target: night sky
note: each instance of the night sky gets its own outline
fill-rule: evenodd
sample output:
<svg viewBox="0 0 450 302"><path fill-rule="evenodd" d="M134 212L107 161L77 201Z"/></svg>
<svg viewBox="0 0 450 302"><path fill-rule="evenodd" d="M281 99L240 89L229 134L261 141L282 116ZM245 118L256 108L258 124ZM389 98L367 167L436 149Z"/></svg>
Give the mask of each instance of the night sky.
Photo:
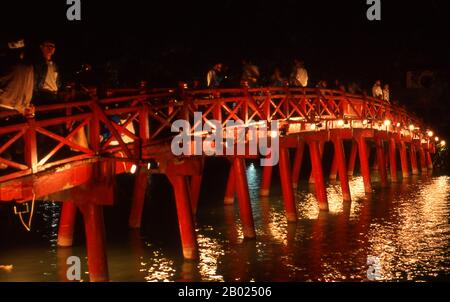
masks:
<svg viewBox="0 0 450 302"><path fill-rule="evenodd" d="M223 62L228 65L230 74L239 74L242 58L249 58L259 65L263 75L268 77L275 66L280 66L285 75L289 74L293 58L304 59L313 84L322 79L358 80L368 88L377 79L390 83L394 94L405 95L399 92L405 88L405 73L409 70L433 70L439 77L440 93L432 93L432 104L437 107L444 106L443 112L448 112L448 97L450 41L448 31L450 27L450 1L427 0L417 1L381 0L381 21L368 21L366 17L368 6L365 0L337 1L309 1L291 0L285 1L203 0L189 1L81 0L82 21L67 21L66 16L67 5L65 0L41 1L13 1L9 4L3 0L0 5L0 42L3 46L9 37L20 35L26 38L32 52L36 48L40 39L49 38L57 42L57 60L68 78L83 63L88 63L98 70L105 70L107 63L117 69L120 85L134 85L141 79L146 79L155 86L170 86L181 80L203 79L208 69L216 62ZM446 119L442 116L438 122L444 127L448 127Z"/></svg>

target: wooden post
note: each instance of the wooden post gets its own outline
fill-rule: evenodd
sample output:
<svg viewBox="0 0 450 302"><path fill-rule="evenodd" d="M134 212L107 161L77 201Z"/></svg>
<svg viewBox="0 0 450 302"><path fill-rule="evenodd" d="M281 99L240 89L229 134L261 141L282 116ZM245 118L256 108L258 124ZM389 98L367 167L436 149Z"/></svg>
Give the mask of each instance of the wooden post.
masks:
<svg viewBox="0 0 450 302"><path fill-rule="evenodd" d="M357 143L356 144L353 140L349 160L348 167L348 171L347 175L349 176L353 176L355 167L357 152L358 152Z"/></svg>
<svg viewBox="0 0 450 302"><path fill-rule="evenodd" d="M140 168L135 178L134 189L133 194L133 198L129 220L129 228L141 228L142 215L145 201L147 186L148 188L149 175L145 168Z"/></svg>
<svg viewBox="0 0 450 302"><path fill-rule="evenodd" d="M397 182L398 178L397 177L397 169L396 150L396 143L394 138L391 138L389 142L389 157L391 180L393 182Z"/></svg>
<svg viewBox="0 0 450 302"><path fill-rule="evenodd" d="M375 140L376 146L376 153L378 165L378 170L380 175L381 185L383 188L388 186L387 179L387 174L385 158L385 153L382 139L378 138Z"/></svg>
<svg viewBox="0 0 450 302"><path fill-rule="evenodd" d="M289 154L289 148L280 147L279 171L281 180L281 184L283 193L283 197L285 208L287 220L289 222L297 222L297 215L296 210L295 199L292 186L292 179L290 174L291 172Z"/></svg>
<svg viewBox="0 0 450 302"><path fill-rule="evenodd" d="M181 175L168 175L173 187L175 197L179 227L183 253L184 258L193 260L198 258L198 249L193 218L192 210L191 206L186 177Z"/></svg>
<svg viewBox="0 0 450 302"><path fill-rule="evenodd" d="M77 208L73 201L65 201L62 205L61 213L60 218L58 230L58 236L57 245L63 247L68 247L72 246L73 242L74 229L76 218Z"/></svg>
<svg viewBox="0 0 450 302"><path fill-rule="evenodd" d="M234 204L236 188L236 181L235 174L234 165L232 162L229 172L227 183L224 200L224 204L226 205L230 205Z"/></svg>
<svg viewBox="0 0 450 302"><path fill-rule="evenodd" d="M293 188L296 189L298 188L298 183L300 175L302 162L304 150L304 142L302 141L300 145L296 149L294 163L292 173L292 180Z"/></svg>
<svg viewBox="0 0 450 302"><path fill-rule="evenodd" d="M401 160L402 174L403 178L406 178L410 176L409 174L408 161L407 156L407 152L405 142L401 141L400 144L400 156Z"/></svg>
<svg viewBox="0 0 450 302"><path fill-rule="evenodd" d="M367 146L366 141L364 137L361 137L357 138L359 156L361 169L361 173L363 177L365 192L368 194L372 193L371 179L370 172L369 159L369 155Z"/></svg>
<svg viewBox="0 0 450 302"><path fill-rule="evenodd" d="M339 177L344 201L351 201L351 197L348 179L347 171L345 154L344 149L343 142L341 138L338 138L333 142L334 144L335 155L334 158L336 162L337 167L339 171Z"/></svg>
<svg viewBox="0 0 450 302"><path fill-rule="evenodd" d="M263 174L262 179L260 192L260 196L267 197L265 196L269 196L270 192L271 181L272 175L272 171L273 167L271 166L264 166L263 169Z"/></svg>
<svg viewBox="0 0 450 302"><path fill-rule="evenodd" d="M234 168L236 180L236 187L239 207L241 220L243 229L244 237L250 239L256 237L252 212L246 174L245 167L245 160L242 158L236 158L234 161Z"/></svg>
<svg viewBox="0 0 450 302"><path fill-rule="evenodd" d="M328 203L326 189L324 180L322 164L320 152L319 147L319 142L315 141L309 142L309 147L311 156L312 164L312 172L313 170L315 180L316 196L320 210L328 211Z"/></svg>
<svg viewBox="0 0 450 302"><path fill-rule="evenodd" d="M106 248L105 231L102 206L91 203L86 203L79 206L84 218L84 224L86 236L86 242L88 262L89 272L89 277L91 282L105 282L109 280L108 266L106 252Z"/></svg>

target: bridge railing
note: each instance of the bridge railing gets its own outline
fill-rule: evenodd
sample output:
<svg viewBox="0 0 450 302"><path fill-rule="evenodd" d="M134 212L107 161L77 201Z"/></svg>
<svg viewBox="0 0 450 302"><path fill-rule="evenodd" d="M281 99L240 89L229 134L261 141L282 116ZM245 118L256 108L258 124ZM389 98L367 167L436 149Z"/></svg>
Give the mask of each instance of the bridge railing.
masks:
<svg viewBox="0 0 450 302"><path fill-rule="evenodd" d="M23 119L12 112L0 112L0 164L4 169L0 171L0 182L42 171L55 166L100 155L120 158L122 160L138 160L141 156L142 146L158 142L174 135L171 131L172 123L179 118L192 121L192 133L197 128L193 121L195 112L202 112L202 124L216 119L224 125L230 120L241 120L245 123L264 120L280 120L286 123L298 123L302 125L301 131L312 131L308 125L323 123L325 128L342 127L335 122L343 120L352 127L376 127L420 138L424 136L425 126L417 117L404 109L374 98L348 94L339 91L324 89L268 87L252 89L182 90L168 88L148 91L136 90L117 90L116 95L103 99L92 99L84 101L67 101L60 104L36 107L36 118ZM390 124L389 128L384 126L387 119ZM410 125L414 125L414 131L409 129Z"/></svg>

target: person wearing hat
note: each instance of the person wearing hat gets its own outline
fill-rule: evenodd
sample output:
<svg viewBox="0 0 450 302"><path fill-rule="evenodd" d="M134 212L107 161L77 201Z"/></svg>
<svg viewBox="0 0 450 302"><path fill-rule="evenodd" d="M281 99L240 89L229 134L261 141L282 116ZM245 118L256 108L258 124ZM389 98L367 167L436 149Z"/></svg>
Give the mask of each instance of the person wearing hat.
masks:
<svg viewBox="0 0 450 302"><path fill-rule="evenodd" d="M33 107L31 104L31 100L33 93L34 79L33 70L33 66L25 61L25 44L23 39L11 40L7 45L8 49L6 55L2 58L2 62L0 64L0 109L15 110L24 116L33 115Z"/></svg>

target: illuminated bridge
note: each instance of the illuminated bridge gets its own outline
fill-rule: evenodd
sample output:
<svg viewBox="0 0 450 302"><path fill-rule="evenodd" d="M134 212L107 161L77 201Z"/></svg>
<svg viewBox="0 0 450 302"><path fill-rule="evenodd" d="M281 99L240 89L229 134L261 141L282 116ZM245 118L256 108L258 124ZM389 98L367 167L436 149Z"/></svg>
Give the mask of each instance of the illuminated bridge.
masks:
<svg viewBox="0 0 450 302"><path fill-rule="evenodd" d="M202 125L216 120L225 127L229 121L241 120L240 129L247 129L260 125L265 121L278 121L277 128L258 132L279 140L279 171L287 220L294 223L297 219L295 195L305 152L309 151L312 167L311 180L315 185L317 204L321 210L328 211L325 177L340 180L343 202L352 201L347 177L353 175L357 156L367 195L372 193L371 171L378 173L382 188L412 174L427 174L432 168L432 155L444 143L414 115L401 108L374 98L321 89L268 87L253 89L228 89L208 90L158 89L148 90L126 89L112 91L106 99L93 98L83 101L68 99L60 104L36 107L36 118L25 119L6 112L1 113L2 125L0 129L0 162L4 169L0 170L0 202L33 203L30 210L18 215L32 215L34 202L44 199L63 202L58 237L58 246L71 246L76 213L79 209L84 219L90 281L108 281L108 269L105 245L105 231L102 207L114 205L115 175L125 173L136 174L129 224L131 228L140 228L148 175L157 173L166 175L172 185L175 198L184 258L197 259L198 253L194 222L201 186L205 155L174 155L171 149L172 139L177 133L170 132L173 122L180 119L189 121L192 128L187 131L191 136L207 136L208 132L197 131L198 124L193 123L196 112L200 112ZM244 132L245 152L239 155L208 155L227 157L231 166L226 187L225 204L233 204L237 195L244 237L250 238L256 237L245 170L245 160L259 157L249 153L249 132ZM264 166L260 194L265 196L269 195L273 166ZM333 158L330 175L324 175L323 160L325 143L333 145Z"/></svg>

